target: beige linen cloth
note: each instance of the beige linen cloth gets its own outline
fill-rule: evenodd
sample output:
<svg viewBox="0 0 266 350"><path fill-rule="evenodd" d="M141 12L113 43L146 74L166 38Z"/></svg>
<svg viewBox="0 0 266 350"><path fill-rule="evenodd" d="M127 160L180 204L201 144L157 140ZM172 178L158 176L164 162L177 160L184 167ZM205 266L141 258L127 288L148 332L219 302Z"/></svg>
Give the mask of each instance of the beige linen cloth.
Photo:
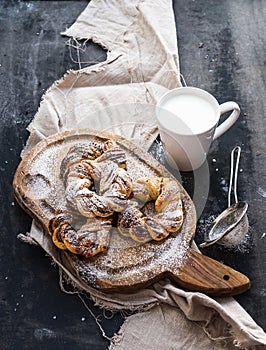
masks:
<svg viewBox="0 0 266 350"><path fill-rule="evenodd" d="M157 100L166 90L180 86L180 77L175 24L171 0L96 0L91 2L70 28L63 34L75 40L82 39L91 39L108 50L106 61L77 71L69 71L61 80L56 82L44 95L37 114L29 127L30 135L22 156L28 152L37 142L45 137L60 131L80 127L87 127L112 130L132 139L147 149L157 132L154 114L154 106ZM97 305L114 310L138 310L132 315L127 317L118 334L113 337L110 346L110 350L120 350L143 349L147 350L176 349L196 350L221 349L266 349L266 334L233 298L213 299L201 293L189 292L180 289L168 280L163 280L150 287L131 294L104 294L89 287L76 277L64 258L65 253L56 249L48 237L34 221L30 233L19 236L30 243L37 243L50 255L67 277L80 290L87 290Z"/></svg>

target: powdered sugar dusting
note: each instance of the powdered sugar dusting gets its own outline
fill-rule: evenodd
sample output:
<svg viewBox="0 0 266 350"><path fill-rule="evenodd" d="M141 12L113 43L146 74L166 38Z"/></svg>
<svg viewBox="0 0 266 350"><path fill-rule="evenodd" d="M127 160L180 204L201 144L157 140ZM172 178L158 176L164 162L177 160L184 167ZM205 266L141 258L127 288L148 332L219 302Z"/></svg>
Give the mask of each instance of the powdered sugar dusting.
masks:
<svg viewBox="0 0 266 350"><path fill-rule="evenodd" d="M250 247L251 235L250 235L248 219L247 215L244 215L244 216L235 228L234 228L218 242L220 244L231 250L238 251L236 252L246 253L249 251Z"/></svg>
<svg viewBox="0 0 266 350"><path fill-rule="evenodd" d="M110 247L107 253L97 257L97 264L91 264L84 260L82 262L74 256L74 263L79 271L81 278L87 283L95 287L100 287L102 282L111 287L114 285L119 286L118 284L130 286L135 284L144 280L151 280L162 273L168 271L177 275L179 270L182 266L186 258L187 246L182 240L182 236L177 234L170 236L163 242L151 242L143 244L132 243L131 239L122 237L113 232L112 237L116 247ZM121 249L117 246L119 241L123 241Z"/></svg>
<svg viewBox="0 0 266 350"><path fill-rule="evenodd" d="M182 197L186 215L183 226L179 232L170 235L165 239L159 242L153 241L143 244L139 244L131 239L120 235L115 227L111 231L110 247L107 251L89 259L71 253L67 253L71 258L72 264L83 281L91 286L105 289L122 286L133 286L139 283L145 283L168 272L176 275L185 261L188 243L193 233L195 222L195 215L192 202L184 193ZM34 202L38 207L38 215L47 227L50 219L58 212L67 210L66 194L63 180L60 176L60 169L61 163L71 147L75 146L79 142L87 143L96 137L85 134L81 134L76 137L67 137L62 140L47 145L32 159L28 170L30 178L34 183L34 190L26 184L24 189L29 191L30 195L34 193ZM149 155L131 145L119 141L119 146L125 150L127 158L127 170L133 181L144 176L152 177L157 176L171 177L171 174Z"/></svg>
<svg viewBox="0 0 266 350"><path fill-rule="evenodd" d="M237 252L244 253L248 253L250 249L251 241L251 231L249 226L248 219L247 215L244 216L235 228L233 229L222 238L216 244L220 245L228 249ZM209 217L200 219L198 225L198 231L203 237L203 239L207 239L208 235L208 231L210 230L212 224L216 217L213 214Z"/></svg>

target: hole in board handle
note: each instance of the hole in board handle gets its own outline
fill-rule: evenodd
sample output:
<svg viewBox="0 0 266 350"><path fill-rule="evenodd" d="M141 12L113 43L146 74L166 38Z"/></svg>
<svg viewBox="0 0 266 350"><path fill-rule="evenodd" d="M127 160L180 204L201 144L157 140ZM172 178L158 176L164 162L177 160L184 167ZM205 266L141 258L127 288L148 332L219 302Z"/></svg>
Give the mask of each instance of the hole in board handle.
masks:
<svg viewBox="0 0 266 350"><path fill-rule="evenodd" d="M230 276L228 275L224 275L223 278L226 282L227 281L230 279Z"/></svg>

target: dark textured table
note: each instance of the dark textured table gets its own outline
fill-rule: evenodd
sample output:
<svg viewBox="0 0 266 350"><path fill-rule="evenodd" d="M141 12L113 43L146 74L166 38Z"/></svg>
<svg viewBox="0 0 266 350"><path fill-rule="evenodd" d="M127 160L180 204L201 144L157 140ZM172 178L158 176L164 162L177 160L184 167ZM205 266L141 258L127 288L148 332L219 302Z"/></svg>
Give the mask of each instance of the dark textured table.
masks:
<svg viewBox="0 0 266 350"><path fill-rule="evenodd" d="M85 8L87 1L19 1L1 0L0 5L0 82L0 134L0 185L1 210L0 221L1 232L0 249L0 337L1 349L7 350L44 349L105 349L108 345L94 319L77 296L64 294L60 289L58 271L40 248L27 245L17 239L17 233L29 231L31 219L22 211L13 198L12 189L12 178L20 159L19 155L28 136L26 128L36 112L42 95L47 88L70 68L78 69L74 51L65 46L66 38L60 37L60 32L71 25L81 11ZM210 189L205 208L199 221L196 238L197 243L202 241L204 228L210 216L219 214L227 205L227 188L229 173L230 151L236 145L242 146L239 181L239 197L249 203L248 215L250 227L247 243L244 249L228 249L216 245L205 249L204 253L248 275L251 281L251 290L236 298L260 326L266 329L266 281L265 277L266 259L265 201L266 195L265 164L265 133L266 87L265 52L266 42L265 27L266 5L263 0L251 1L175 0L174 5L178 36L181 71L188 84L206 89L214 94L220 103L229 100L236 100L241 106L241 118L226 134L213 143L208 159L210 171ZM108 337L119 329L123 317L117 314L111 318L96 307L85 297L87 305L99 319ZM105 51L90 42L82 56L84 61L97 62L105 59ZM183 175L184 186L189 185L189 175Z"/></svg>

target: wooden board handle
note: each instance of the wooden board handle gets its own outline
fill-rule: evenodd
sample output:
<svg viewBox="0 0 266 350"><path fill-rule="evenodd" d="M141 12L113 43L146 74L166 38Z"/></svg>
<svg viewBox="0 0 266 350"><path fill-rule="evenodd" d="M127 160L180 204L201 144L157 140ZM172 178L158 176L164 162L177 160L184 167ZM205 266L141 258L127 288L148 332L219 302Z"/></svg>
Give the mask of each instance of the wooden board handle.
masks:
<svg viewBox="0 0 266 350"><path fill-rule="evenodd" d="M187 254L187 258L184 264L181 268L178 273L173 276L177 283L183 287L195 291L199 291L214 296L233 296L244 292L250 288L250 280L245 275L217 261L197 252L189 247Z"/></svg>

